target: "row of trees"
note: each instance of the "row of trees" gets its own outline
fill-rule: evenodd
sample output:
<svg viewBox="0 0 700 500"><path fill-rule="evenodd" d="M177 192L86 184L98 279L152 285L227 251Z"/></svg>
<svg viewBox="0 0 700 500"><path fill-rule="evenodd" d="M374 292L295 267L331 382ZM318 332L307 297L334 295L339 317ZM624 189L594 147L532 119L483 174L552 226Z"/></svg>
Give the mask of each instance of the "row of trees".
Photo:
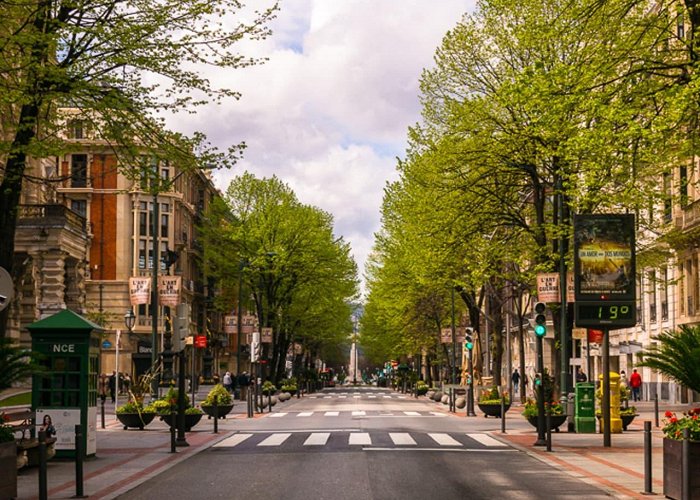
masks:
<svg viewBox="0 0 700 500"><path fill-rule="evenodd" d="M12 272L16 223L21 194L28 184L46 181L29 168L30 160L69 153L71 147L61 140L67 124L57 109L67 107L80 112L72 118L81 121L119 155L122 172L131 178L140 178L149 173L152 161L166 161L185 169L231 167L239 157L245 144L232 145L225 153L212 148L201 134L188 137L168 132L163 125L164 112L191 111L201 104L240 96L232 89L215 87L203 74L204 67L239 68L263 62L238 53L240 43L265 38L270 32L267 26L276 13L278 5L272 0L254 10L245 8L238 0L169 0L154 2L135 0L108 0L100 2L78 2L70 0L19 0L0 3L0 242L0 266ZM5 335L7 310L0 314L0 337ZM163 188L152 182L153 189Z"/></svg>
<svg viewBox="0 0 700 500"><path fill-rule="evenodd" d="M666 227L673 202L687 203L696 151L698 104L696 64L700 8L695 1L589 0L483 0L446 35L435 56L435 68L424 71L421 80L422 121L410 129L407 157L397 165L401 178L387 187L383 205L382 226L369 267L369 297L362 323L362 342L381 358L428 352L430 362L445 357L438 344L439 329L450 325L450 296L453 289L458 295L457 320L487 330L478 332L482 340L490 336L494 381L500 384L504 321L508 312L516 325L523 325L525 299L532 293L536 273L558 271L561 255L570 263L571 213L635 212L640 230L639 269L667 260L667 250L681 250L694 236L680 237ZM524 370L523 326L518 331L521 374ZM555 308L556 346L560 348L559 313Z"/></svg>
<svg viewBox="0 0 700 500"><path fill-rule="evenodd" d="M263 357L269 360L268 376L275 384L285 377L285 365L288 351L294 342L302 344L308 353L307 362L318 356L331 365L345 364L353 309L352 302L358 298L357 266L350 254L349 243L334 236L331 215L315 207L300 203L292 190L277 178L258 179L247 173L234 179L223 197L215 203L203 227L205 255L204 260L208 275L215 277L223 292L216 300L222 311L231 311L240 299L245 309L256 313L261 327L272 327L274 343L264 346ZM299 354L295 371L299 374L301 358Z"/></svg>

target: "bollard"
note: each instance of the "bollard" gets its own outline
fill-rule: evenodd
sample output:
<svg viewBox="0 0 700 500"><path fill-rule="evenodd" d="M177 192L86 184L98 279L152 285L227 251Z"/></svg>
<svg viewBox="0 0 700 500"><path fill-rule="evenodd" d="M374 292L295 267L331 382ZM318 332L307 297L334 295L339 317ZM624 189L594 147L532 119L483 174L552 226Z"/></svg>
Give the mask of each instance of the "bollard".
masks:
<svg viewBox="0 0 700 500"><path fill-rule="evenodd" d="M46 435L46 431L39 431L38 435L39 445L39 500L47 500L48 496L47 491L47 458Z"/></svg>
<svg viewBox="0 0 700 500"><path fill-rule="evenodd" d="M105 429L105 399L101 399L101 428L104 429Z"/></svg>
<svg viewBox="0 0 700 500"><path fill-rule="evenodd" d="M213 404L214 408L214 433L218 435L218 421L219 417L218 412L218 402L216 397L215 396Z"/></svg>
<svg viewBox="0 0 700 500"><path fill-rule="evenodd" d="M170 431L171 443L171 453L176 453L176 414L175 407L173 404L171 407L171 415L170 413L171 421Z"/></svg>
<svg viewBox="0 0 700 500"><path fill-rule="evenodd" d="M655 423L655 427L659 428L659 412L658 397L658 393L656 393L654 397L654 403Z"/></svg>
<svg viewBox="0 0 700 500"><path fill-rule="evenodd" d="M506 433L506 416L505 399L505 395L502 395L501 400L501 433Z"/></svg>
<svg viewBox="0 0 700 500"><path fill-rule="evenodd" d="M268 413L271 413L272 409L272 394L268 395Z"/></svg>
<svg viewBox="0 0 700 500"><path fill-rule="evenodd" d="M545 422L546 428L546 449L547 453L552 451L551 434L551 413L547 410Z"/></svg>
<svg viewBox="0 0 700 500"><path fill-rule="evenodd" d="M651 425L651 421L645 421L644 424L644 490L643 494L647 495L649 494L653 494L652 483L652 446Z"/></svg>
<svg viewBox="0 0 700 500"><path fill-rule="evenodd" d="M74 498L84 498L83 469L84 452L83 447L83 436L80 424L75 424L75 477L76 493Z"/></svg>
<svg viewBox="0 0 700 500"><path fill-rule="evenodd" d="M690 500L690 459L689 455L690 441L690 428L684 428L682 432L682 437L683 439L682 443L681 466L681 500Z"/></svg>
<svg viewBox="0 0 700 500"><path fill-rule="evenodd" d="M248 390L247 393L247 413L248 411L247 417L249 418L253 418L253 408L252 395L252 391Z"/></svg>

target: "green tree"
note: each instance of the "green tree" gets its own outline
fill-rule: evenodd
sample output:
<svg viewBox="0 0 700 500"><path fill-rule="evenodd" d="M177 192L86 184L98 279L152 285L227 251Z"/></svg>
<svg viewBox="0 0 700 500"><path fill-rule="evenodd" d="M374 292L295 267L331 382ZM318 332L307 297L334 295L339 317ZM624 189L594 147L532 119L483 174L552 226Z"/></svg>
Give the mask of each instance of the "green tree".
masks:
<svg viewBox="0 0 700 500"><path fill-rule="evenodd" d="M265 25L275 15L276 5L251 13L235 0L200 1L196 0L170 0L147 3L136 0L110 0L103 2L79 2L59 0L28 0L0 3L0 110L2 114L0 142L2 177L0 184L0 265L11 272L18 204L26 177L28 159L66 152L69 148L60 139L67 125L65 117L57 112L58 108L68 106L81 112L73 118L88 124L123 157L121 166L134 179L142 175L143 166L135 159L142 155L168 159L180 168L190 168L213 163L219 166L229 165L239 156L242 145L233 146L226 154L220 154L208 147L203 137L197 133L190 139L165 132L157 116L176 110L189 110L208 101L239 97L233 90L214 87L201 70L207 66L236 68L258 63L258 59L244 57L235 50L240 41L264 38L269 32ZM0 336L4 335L6 314L0 315Z"/></svg>
<svg viewBox="0 0 700 500"><path fill-rule="evenodd" d="M23 381L27 379L34 373L43 368L36 363L36 355L17 345L14 345L12 339L6 338L0 338L0 392L10 388L15 384Z"/></svg>
<svg viewBox="0 0 700 500"><path fill-rule="evenodd" d="M697 362L700 357L700 326L681 325L677 330L663 333L657 336L652 337L656 343L643 352L638 366L644 366L649 367L671 378L680 384L692 390L700 392L700 366Z"/></svg>

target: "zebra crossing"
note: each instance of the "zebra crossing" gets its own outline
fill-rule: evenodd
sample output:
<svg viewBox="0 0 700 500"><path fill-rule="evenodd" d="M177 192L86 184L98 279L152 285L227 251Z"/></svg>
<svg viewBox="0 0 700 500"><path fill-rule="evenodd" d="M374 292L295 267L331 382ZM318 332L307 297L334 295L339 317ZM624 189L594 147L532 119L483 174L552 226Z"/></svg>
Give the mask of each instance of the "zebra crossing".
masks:
<svg viewBox="0 0 700 500"><path fill-rule="evenodd" d="M356 410L352 411L311 411L289 412L280 412L270 413L265 416L268 418L302 418L315 416L334 417L343 417L347 416L356 417L447 417L448 413L433 411L404 411L364 410Z"/></svg>
<svg viewBox="0 0 700 500"><path fill-rule="evenodd" d="M411 399L411 395L400 394L396 393L388 394L384 392L358 392L337 392L330 394L317 394L304 396L308 399L322 399L326 400L331 399L373 399L378 400L395 399L399 399L403 400L407 399Z"/></svg>
<svg viewBox="0 0 700 500"><path fill-rule="evenodd" d="M332 431L286 431L276 432L268 431L242 432L234 434L213 445L212 449L216 452L261 452L273 450L282 451L308 451L312 450L343 451L402 450L410 449L424 451L432 451L441 450L479 452L492 451L515 451L515 449L485 433L459 433L383 432L379 431L367 432L342 430Z"/></svg>

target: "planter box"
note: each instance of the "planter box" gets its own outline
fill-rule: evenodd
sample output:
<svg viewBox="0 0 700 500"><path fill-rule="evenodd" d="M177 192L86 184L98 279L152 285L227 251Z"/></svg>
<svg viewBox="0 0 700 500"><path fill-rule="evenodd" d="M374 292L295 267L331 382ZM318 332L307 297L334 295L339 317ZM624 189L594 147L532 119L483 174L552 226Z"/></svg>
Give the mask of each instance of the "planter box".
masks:
<svg viewBox="0 0 700 500"><path fill-rule="evenodd" d="M485 417L491 416L501 418L501 404L486 404L478 403L479 409L483 412ZM510 403L506 403L504 407L506 413L510 407Z"/></svg>
<svg viewBox="0 0 700 500"><path fill-rule="evenodd" d="M566 422L567 415L550 415L550 429L556 431L554 432L559 432L559 427ZM525 418L533 427L537 428L537 424L538 418L537 416L530 416ZM546 416L545 418L545 428L546 426Z"/></svg>
<svg viewBox="0 0 700 500"><path fill-rule="evenodd" d="M118 420L122 423L124 430L128 428L137 428L141 431L147 425L152 422L156 415L155 413L145 413L117 413L116 415Z"/></svg>
<svg viewBox="0 0 700 500"><path fill-rule="evenodd" d="M232 410L234 405L230 404L231 405L221 405L216 408L212 405L211 406L207 405L202 405L201 409L211 418L216 416L218 411L218 419L225 419L226 415Z"/></svg>
<svg viewBox="0 0 700 500"><path fill-rule="evenodd" d="M681 499L682 478L681 474L682 441L675 440L664 438L663 443L663 492L666 497L677 500ZM690 490L688 498L691 500L700 500L700 442L690 442L689 458Z"/></svg>
<svg viewBox="0 0 700 500"><path fill-rule="evenodd" d="M0 498L17 498L17 449L15 441L0 443Z"/></svg>
<svg viewBox="0 0 700 500"><path fill-rule="evenodd" d="M185 414L185 431L188 432L201 420L203 413L197 414ZM165 422L170 426L171 426L173 420L171 415L161 415L161 420ZM175 418L175 425L177 428L177 415Z"/></svg>

